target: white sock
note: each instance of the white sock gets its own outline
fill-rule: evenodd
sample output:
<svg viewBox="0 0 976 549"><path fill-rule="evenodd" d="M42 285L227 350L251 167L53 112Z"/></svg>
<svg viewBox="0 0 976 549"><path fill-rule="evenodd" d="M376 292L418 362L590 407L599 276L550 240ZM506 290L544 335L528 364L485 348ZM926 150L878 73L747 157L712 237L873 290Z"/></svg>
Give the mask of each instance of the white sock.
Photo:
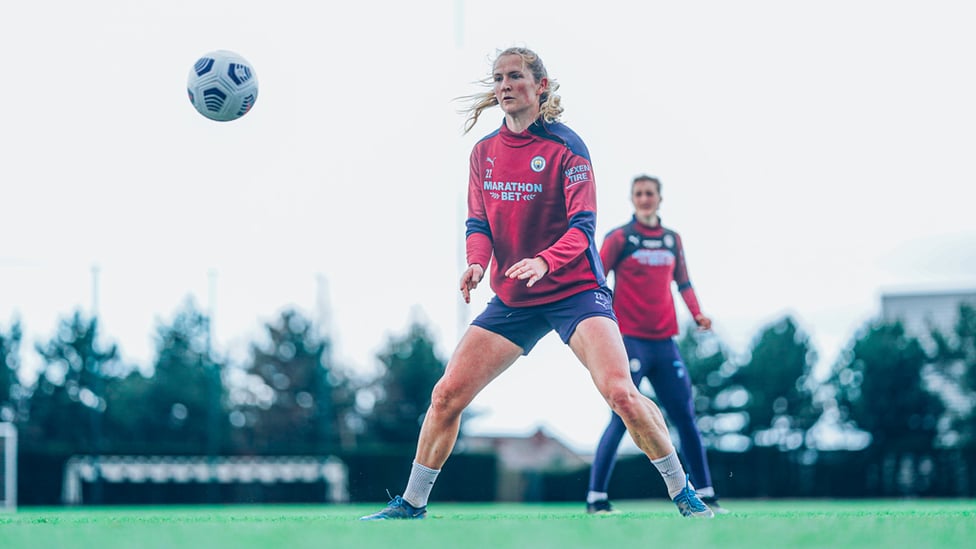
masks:
<svg viewBox="0 0 976 549"><path fill-rule="evenodd" d="M669 494L672 499L683 490L686 484L686 474L676 452L672 451L670 454L658 459L652 459L651 461L661 474L666 484Z"/></svg>
<svg viewBox="0 0 976 549"><path fill-rule="evenodd" d="M711 487L699 488L695 488L697 494L701 497L707 497L705 498L715 497L715 493L714 488L710 486Z"/></svg>
<svg viewBox="0 0 976 549"><path fill-rule="evenodd" d="M419 508L427 506L429 496L435 481L440 471L428 468L413 461L411 472L407 486L402 497L413 506Z"/></svg>
<svg viewBox="0 0 976 549"><path fill-rule="evenodd" d="M608 500L608 494L605 492L601 492L589 491L587 495L586 502L589 504L594 503L597 501Z"/></svg>

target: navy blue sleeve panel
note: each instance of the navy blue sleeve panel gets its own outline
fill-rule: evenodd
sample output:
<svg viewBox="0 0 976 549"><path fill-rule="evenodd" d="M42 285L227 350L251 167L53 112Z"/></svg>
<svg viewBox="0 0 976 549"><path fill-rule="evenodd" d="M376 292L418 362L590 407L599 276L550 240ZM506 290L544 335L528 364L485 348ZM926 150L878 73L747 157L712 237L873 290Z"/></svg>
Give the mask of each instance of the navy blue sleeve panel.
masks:
<svg viewBox="0 0 976 549"><path fill-rule="evenodd" d="M466 220L466 231L465 236L466 238L470 236L474 233L480 233L484 234L490 238L492 237L490 227L487 221L482 219L470 218Z"/></svg>
<svg viewBox="0 0 976 549"><path fill-rule="evenodd" d="M584 212L574 216L571 220L571 227L576 227L588 235L589 240L589 244L585 252L586 257L597 283L602 287L607 287L606 271L597 245L593 234L595 223L595 213L591 212ZM589 231L580 227L585 224L589 226Z"/></svg>
<svg viewBox="0 0 976 549"><path fill-rule="evenodd" d="M569 228L576 228L583 232L592 243L595 239L595 234L596 214L592 211L583 211L572 216L569 221Z"/></svg>
<svg viewBox="0 0 976 549"><path fill-rule="evenodd" d="M579 135L567 126L559 122L547 123L538 122L529 127L531 132L543 138L553 140L564 144L575 154L584 158L589 162L591 161L590 155L587 147Z"/></svg>
<svg viewBox="0 0 976 549"><path fill-rule="evenodd" d="M679 234L675 231L666 228L665 234L671 237L673 244L672 252L675 256L674 273L674 279L677 285L679 292L685 290L692 288L692 284L688 272L682 240Z"/></svg>

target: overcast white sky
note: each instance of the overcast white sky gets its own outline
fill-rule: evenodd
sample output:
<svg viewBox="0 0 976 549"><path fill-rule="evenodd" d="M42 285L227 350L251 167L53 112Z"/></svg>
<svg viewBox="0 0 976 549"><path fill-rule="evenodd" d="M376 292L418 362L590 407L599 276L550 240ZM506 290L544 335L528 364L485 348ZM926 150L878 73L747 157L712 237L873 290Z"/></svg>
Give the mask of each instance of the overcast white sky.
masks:
<svg viewBox="0 0 976 549"><path fill-rule="evenodd" d="M0 330L20 318L28 334L25 355L52 335L60 318L93 306L93 267L98 269L97 307L106 334L132 363L150 362L156 323L169 320L189 295L205 310L212 302L218 351L237 354L284 307L298 307L314 318L326 299L340 361L367 372L388 335L403 333L413 315L426 317L447 357L459 329L491 296L486 284L465 309L457 294L468 153L476 140L500 124L501 111L492 111L465 137L454 97L474 92L497 48L523 44L537 50L561 86L566 122L583 137L592 155L599 191L598 237L630 218L629 179L641 172L656 174L664 181L663 222L682 233L697 294L720 339L741 353L765 324L791 313L809 333L826 366L865 321L876 315L882 291L976 289L976 32L976 5L966 1L662 2L391 0L333 5L293 0L235 1L42 0L4 3L0 11L0 106ZM529 433L539 424L581 449L592 449L609 415L572 354L552 335L475 400L483 415L470 426L480 432ZM197 115L186 98L185 77L197 56L215 49L232 49L252 61L261 91L254 110L237 122L219 124Z"/></svg>

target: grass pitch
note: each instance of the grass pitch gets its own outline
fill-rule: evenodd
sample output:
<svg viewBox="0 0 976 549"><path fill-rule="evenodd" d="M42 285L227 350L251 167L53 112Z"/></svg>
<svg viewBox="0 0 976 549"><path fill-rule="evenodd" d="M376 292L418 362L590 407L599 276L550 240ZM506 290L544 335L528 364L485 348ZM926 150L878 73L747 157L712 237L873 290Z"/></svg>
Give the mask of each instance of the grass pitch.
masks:
<svg viewBox="0 0 976 549"><path fill-rule="evenodd" d="M211 549L282 548L428 549L624 547L795 548L924 548L969 546L976 537L976 500L740 501L722 501L734 513L711 520L684 520L668 501L618 501L619 515L587 516L581 504L464 504L432 503L427 521L361 522L358 517L378 510L382 505L178 507L25 508L14 514L0 514L0 548L206 548Z"/></svg>

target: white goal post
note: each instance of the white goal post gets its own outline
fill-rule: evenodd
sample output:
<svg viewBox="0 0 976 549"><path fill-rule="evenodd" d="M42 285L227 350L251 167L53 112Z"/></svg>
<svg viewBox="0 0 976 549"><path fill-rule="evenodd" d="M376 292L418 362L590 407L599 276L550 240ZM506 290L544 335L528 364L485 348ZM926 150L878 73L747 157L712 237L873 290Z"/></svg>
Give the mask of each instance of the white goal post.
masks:
<svg viewBox="0 0 976 549"><path fill-rule="evenodd" d="M15 511L17 506L17 431L11 423L0 423L0 511Z"/></svg>
<svg viewBox="0 0 976 549"><path fill-rule="evenodd" d="M67 505L78 505L82 503L82 483L100 481L112 483L126 482L131 483L302 483L325 482L324 502L348 503L348 472L346 464L335 456L322 457L304 456L259 457L155 456L73 456L65 463L62 490L62 502Z"/></svg>

